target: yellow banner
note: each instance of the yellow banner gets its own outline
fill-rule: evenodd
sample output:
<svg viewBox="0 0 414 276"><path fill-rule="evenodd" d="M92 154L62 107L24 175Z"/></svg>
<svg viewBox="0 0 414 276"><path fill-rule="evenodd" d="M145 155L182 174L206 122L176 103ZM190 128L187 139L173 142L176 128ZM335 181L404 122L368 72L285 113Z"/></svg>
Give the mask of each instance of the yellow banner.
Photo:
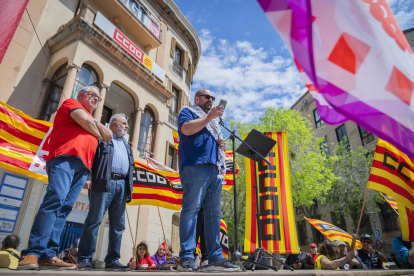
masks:
<svg viewBox="0 0 414 276"><path fill-rule="evenodd" d="M246 158L246 218L245 231L244 252L254 252L259 246L271 253L298 254L299 252L294 212L293 207L290 177L287 132L267 132L268 137L274 139L277 143L266 158L272 163L268 165L263 162L259 162L257 167L259 200L259 220L261 232L262 245L257 244L258 236L256 217L256 195L253 188L254 184L254 161L250 159Z"/></svg>

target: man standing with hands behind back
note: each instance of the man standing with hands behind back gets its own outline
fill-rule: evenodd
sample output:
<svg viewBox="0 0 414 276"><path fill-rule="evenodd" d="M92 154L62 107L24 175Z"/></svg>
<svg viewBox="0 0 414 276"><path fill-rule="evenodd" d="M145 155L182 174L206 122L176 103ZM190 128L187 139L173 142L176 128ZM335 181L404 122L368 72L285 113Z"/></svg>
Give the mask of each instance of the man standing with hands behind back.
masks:
<svg viewBox="0 0 414 276"><path fill-rule="evenodd" d="M183 188L182 209L180 219L180 242L181 246L180 257L180 264L177 269L183 271L190 271L197 268L194 259L196 227L198 213L202 203L204 210L204 216L205 238L207 247L209 265L225 260L220 243L220 214L222 182L224 178L225 168L224 162L225 158L224 152L226 145L217 118L223 114L224 110L222 106L211 107L215 98L209 90L202 89L196 92L193 107L183 107L178 116L178 130L180 141L178 152L180 178ZM208 270L237 271L239 267L228 263L209 267Z"/></svg>
<svg viewBox="0 0 414 276"><path fill-rule="evenodd" d="M57 111L49 141L50 150L47 159L46 171L48 175L49 183L46 194L34 220L31 231L27 249L22 251L23 260L20 261L18 269L35 269L39 266L45 268L76 269L76 265L66 263L57 257L59 247L60 237L68 216L80 193L90 171L98 142L97 140L112 141L112 132L101 124L91 114L101 100L99 89L95 87L84 87L79 92L77 99L68 99L64 101Z"/></svg>

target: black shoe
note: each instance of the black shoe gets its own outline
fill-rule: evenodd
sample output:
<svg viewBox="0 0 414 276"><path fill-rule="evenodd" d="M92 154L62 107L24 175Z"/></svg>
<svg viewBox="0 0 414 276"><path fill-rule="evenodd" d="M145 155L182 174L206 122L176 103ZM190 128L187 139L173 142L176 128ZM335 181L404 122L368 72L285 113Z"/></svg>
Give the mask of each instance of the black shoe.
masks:
<svg viewBox="0 0 414 276"><path fill-rule="evenodd" d="M204 269L203 271L221 271L232 272L239 271L240 269L240 267L232 264L229 262L228 262L221 264L213 265Z"/></svg>
<svg viewBox="0 0 414 276"><path fill-rule="evenodd" d="M128 266L123 265L118 261L114 262L110 264L107 264L105 265L105 269L111 270L128 271L130 270Z"/></svg>
<svg viewBox="0 0 414 276"><path fill-rule="evenodd" d="M177 268L178 271L194 271L197 267L193 259L187 258L183 258L185 259L180 259L180 264Z"/></svg>
<svg viewBox="0 0 414 276"><path fill-rule="evenodd" d="M79 260L77 266L78 264L78 269L81 270L92 270L92 267L90 261L87 259L82 259L84 260Z"/></svg>

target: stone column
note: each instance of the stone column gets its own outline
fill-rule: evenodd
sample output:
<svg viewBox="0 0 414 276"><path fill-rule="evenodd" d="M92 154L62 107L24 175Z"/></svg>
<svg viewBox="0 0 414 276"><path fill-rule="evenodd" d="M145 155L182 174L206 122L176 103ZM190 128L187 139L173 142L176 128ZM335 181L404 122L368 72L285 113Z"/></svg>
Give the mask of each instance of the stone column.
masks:
<svg viewBox="0 0 414 276"><path fill-rule="evenodd" d="M64 85L59 103L59 107L60 107L64 100L71 98L71 96L75 81L77 72L81 71L80 67L72 63L66 67L68 68L68 72L66 80Z"/></svg>
<svg viewBox="0 0 414 276"><path fill-rule="evenodd" d="M161 146L161 127L163 124L163 122L159 121L156 122L155 136L153 148L153 152L154 154L153 158L157 160L162 163L164 163L162 160L161 151L162 153Z"/></svg>
<svg viewBox="0 0 414 276"><path fill-rule="evenodd" d="M102 114L105 100L105 95L106 97L107 90L109 90L109 87L103 83L98 86L100 89L100 96L102 99L101 103L100 101L96 109L94 110L93 115L99 122L101 119Z"/></svg>
<svg viewBox="0 0 414 276"><path fill-rule="evenodd" d="M132 139L131 137L132 144L131 148L136 151L137 150L139 135L141 118L141 114L142 114L144 110L138 107L134 109L135 113L134 128L133 127Z"/></svg>

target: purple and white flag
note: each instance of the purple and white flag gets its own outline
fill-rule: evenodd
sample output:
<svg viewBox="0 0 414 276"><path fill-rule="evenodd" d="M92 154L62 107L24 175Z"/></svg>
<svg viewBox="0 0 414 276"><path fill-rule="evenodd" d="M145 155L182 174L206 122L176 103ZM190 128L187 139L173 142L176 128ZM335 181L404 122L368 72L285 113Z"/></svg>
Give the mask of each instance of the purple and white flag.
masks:
<svg viewBox="0 0 414 276"><path fill-rule="evenodd" d="M392 144L412 158L414 157L414 102L413 98L414 82L414 57L412 51L393 14L386 0L257 0L269 20L288 47L297 65L303 80L315 99L320 116L328 124L337 124L350 120Z"/></svg>

